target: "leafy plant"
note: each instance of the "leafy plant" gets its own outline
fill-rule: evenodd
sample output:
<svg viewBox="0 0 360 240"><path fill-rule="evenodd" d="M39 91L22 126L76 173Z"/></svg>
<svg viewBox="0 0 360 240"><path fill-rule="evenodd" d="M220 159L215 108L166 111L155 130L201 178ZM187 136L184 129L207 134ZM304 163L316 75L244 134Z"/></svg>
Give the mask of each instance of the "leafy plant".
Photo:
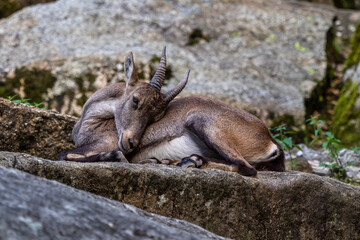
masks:
<svg viewBox="0 0 360 240"><path fill-rule="evenodd" d="M30 99L22 98L18 99L14 99L18 96L16 95L12 96L8 96L7 99L16 103L22 103L29 106L34 106L40 108L41 105L43 105L43 102L39 103L34 102L32 103L29 102Z"/></svg>
<svg viewBox="0 0 360 240"><path fill-rule="evenodd" d="M357 146L355 147L350 148L353 150L355 154L359 154L360 156L360 147Z"/></svg>
<svg viewBox="0 0 360 240"><path fill-rule="evenodd" d="M342 163L339 158L339 152L343 149L341 145L341 141L334 136L330 131L324 131L320 126L324 121L319 119L319 115L315 116L311 116L306 122L313 126L314 134L315 138L311 141L310 145L320 142L323 150L328 150L331 158L330 164L325 163L321 163L320 166L326 167L330 169L335 178L342 180L347 180L346 171L346 166L351 166L354 162L348 162L345 164Z"/></svg>
<svg viewBox="0 0 360 240"><path fill-rule="evenodd" d="M273 34L269 35L269 39L273 41L274 39L275 41L275 36L276 35Z"/></svg>
<svg viewBox="0 0 360 240"><path fill-rule="evenodd" d="M283 149L289 153L290 157L290 165L293 167L299 164L297 161L294 161L291 155L291 150L295 147L301 150L300 146L296 144L293 143L293 140L291 136L287 136L290 134L294 134L297 132L293 131L288 131L285 124L283 124L270 129L275 133L271 135L280 145Z"/></svg>
<svg viewBox="0 0 360 240"><path fill-rule="evenodd" d="M320 126L324 121L319 119L319 115L314 115L316 116L311 116L310 119L308 119L307 118L306 123L310 124L313 128L315 138L310 142L310 146L319 141L321 135L322 137L323 132L322 128Z"/></svg>

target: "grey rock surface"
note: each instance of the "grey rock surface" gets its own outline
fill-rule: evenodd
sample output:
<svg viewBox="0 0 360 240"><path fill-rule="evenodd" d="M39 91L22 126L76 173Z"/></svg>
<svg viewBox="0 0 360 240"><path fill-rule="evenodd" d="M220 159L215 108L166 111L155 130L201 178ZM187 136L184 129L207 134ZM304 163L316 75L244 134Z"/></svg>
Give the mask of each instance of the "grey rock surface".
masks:
<svg viewBox="0 0 360 240"><path fill-rule="evenodd" d="M0 75L3 81L14 74L15 68L24 66L50 70L57 78L57 82L45 94L47 100L54 103L50 106L65 113L80 114L80 108L76 103L83 95L84 88L87 96L96 89L110 82L122 79L120 63L127 52L133 51L137 63L144 72L144 78L148 80L150 62L154 55L159 56L162 46L166 45L168 50L168 61L172 68L174 77L169 81L168 88L173 87L184 74L188 68L192 69L190 81L183 95L193 94L210 95L232 106L245 107L250 109L292 114L298 119L303 117L304 113L303 97L309 94L314 85L313 78L321 79L325 68L324 41L325 33L336 10L330 8L314 7L308 4L294 3L288 1L262 0L257 1L243 0L221 1L217 0L207 1L194 0L190 1L147 1L143 0L131 1L97 0L60 0L54 3L29 7L0 22ZM94 75L95 83L94 88L79 87L74 80L90 72ZM197 44L189 46L189 36L197 30L201 31L200 37L193 39ZM70 89L73 98L64 100L64 96ZM351 11L342 14L351 16ZM86 67L98 64L95 68ZM87 85L94 83L85 80ZM23 94L19 88L18 94ZM306 50L300 51L301 47Z"/></svg>
<svg viewBox="0 0 360 240"><path fill-rule="evenodd" d="M15 169L0 167L0 233L1 239L76 239L165 239L225 239L188 222L169 218L146 212L135 207L66 186L57 182L34 176Z"/></svg>
<svg viewBox="0 0 360 240"><path fill-rule="evenodd" d="M323 176L331 176L332 174L329 168L320 165L323 164L330 164L335 161L331 157L329 151L321 149L319 150L315 150L308 147L304 144L300 144L301 150L296 148L292 149L291 154L294 163L298 161L303 165L309 164L311 166L312 172L318 175ZM355 182L360 183L360 155L359 151L354 150L350 149L342 149L339 153L339 159L345 168L346 173L349 180ZM286 153L286 157L289 163L290 156L288 152ZM307 163L303 163L304 158ZM297 169L303 171L302 169ZM308 170L304 172L309 172Z"/></svg>
<svg viewBox="0 0 360 240"><path fill-rule="evenodd" d="M80 163L51 161L24 154L4 152L0 152L0 165L15 168L36 175L61 182L74 187L80 189L133 205L142 209L165 216L172 217L189 221L217 234L236 239L358 239L360 235L360 220L359 216L360 208L360 188L345 184L333 179L320 177L316 175L290 171L285 173L269 172L259 172L257 178L244 177L236 173L225 172L220 170L183 169L175 167L156 165L145 165L118 163Z"/></svg>

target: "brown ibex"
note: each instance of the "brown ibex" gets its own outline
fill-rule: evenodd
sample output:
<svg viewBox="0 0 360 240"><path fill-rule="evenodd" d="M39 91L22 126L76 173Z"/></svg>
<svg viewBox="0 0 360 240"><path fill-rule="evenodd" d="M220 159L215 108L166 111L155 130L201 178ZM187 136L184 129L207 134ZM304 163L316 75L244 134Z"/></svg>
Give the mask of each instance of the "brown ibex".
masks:
<svg viewBox="0 0 360 240"><path fill-rule="evenodd" d="M166 57L164 47L160 63L150 83L138 82L137 76L132 54L128 55L125 61L125 73L126 83L117 83L106 87L96 92L84 105L81 118L74 127L72 135L76 148L67 152L62 152L59 157L60 160L82 161L129 161L133 163L139 163L145 160L177 165L184 167L191 165L203 168L215 168L238 172L243 175L250 176L256 175L257 170L285 171L284 162L284 152L277 142L272 138L268 129L262 121L245 111L229 107L219 102L203 97L189 97L174 99L186 85L189 75L189 70L184 79L176 87L165 94L161 93L162 84L165 77Z"/></svg>

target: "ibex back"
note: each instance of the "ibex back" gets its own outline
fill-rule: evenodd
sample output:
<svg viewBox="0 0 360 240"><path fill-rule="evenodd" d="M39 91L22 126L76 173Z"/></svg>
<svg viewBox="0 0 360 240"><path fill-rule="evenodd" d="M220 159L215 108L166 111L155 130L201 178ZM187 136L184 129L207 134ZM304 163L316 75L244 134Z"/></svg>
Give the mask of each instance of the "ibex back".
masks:
<svg viewBox="0 0 360 240"><path fill-rule="evenodd" d="M104 88L96 92L86 103L83 109L81 118L74 128L72 136L76 146L75 149L60 154L59 160L84 161L126 161L126 157L131 163L142 163L148 161L154 161L169 164L176 164L183 167L194 166L202 168L216 168L236 172L248 176L254 176L260 170L285 171L284 162L284 152L277 142L272 138L268 129L262 121L245 111L229 107L219 102L203 97L190 97L174 99L186 85L189 75L189 70L184 79L175 88L164 94L161 93L161 88L165 75L166 57L164 48L159 66L153 78L149 84L137 81L136 71L131 52L125 61L125 69L126 83L117 83Z"/></svg>

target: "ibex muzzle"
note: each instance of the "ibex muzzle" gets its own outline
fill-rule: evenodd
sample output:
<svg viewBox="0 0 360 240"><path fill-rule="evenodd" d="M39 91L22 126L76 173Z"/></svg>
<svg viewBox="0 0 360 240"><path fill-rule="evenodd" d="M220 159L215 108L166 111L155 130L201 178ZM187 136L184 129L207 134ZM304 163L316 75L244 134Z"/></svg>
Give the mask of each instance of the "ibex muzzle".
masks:
<svg viewBox="0 0 360 240"><path fill-rule="evenodd" d="M161 88L165 77L166 57L164 48L160 62L155 74L150 83L138 82L132 53L125 59L125 75L126 83L117 83L104 88L96 92L86 103L83 109L81 118L74 128L72 136L76 146L75 149L60 154L59 160L84 161L128 161L138 163L148 160L179 165L183 167L190 166L205 168L216 168L230 171L234 171L247 176L253 176L260 170L285 171L284 162L284 152L277 142L272 138L268 129L259 119L245 111L228 107L222 103L203 97L190 97L174 99L186 85L189 75L189 70L184 79L176 87L165 94L161 93Z"/></svg>

